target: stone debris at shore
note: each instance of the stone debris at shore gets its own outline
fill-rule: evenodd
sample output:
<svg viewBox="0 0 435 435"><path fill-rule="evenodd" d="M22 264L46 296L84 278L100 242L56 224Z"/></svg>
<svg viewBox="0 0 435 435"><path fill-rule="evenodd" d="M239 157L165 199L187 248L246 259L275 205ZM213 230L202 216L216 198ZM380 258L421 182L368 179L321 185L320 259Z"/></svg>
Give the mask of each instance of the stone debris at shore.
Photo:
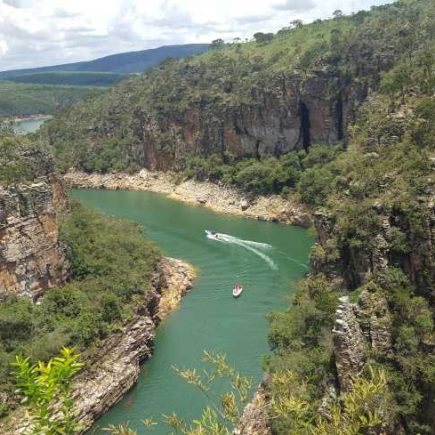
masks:
<svg viewBox="0 0 435 435"><path fill-rule="evenodd" d="M302 204L292 202L278 195L260 196L249 198L240 191L234 188L222 186L209 182L201 182L193 180L187 180L180 183L175 183L176 177L174 173L153 172L143 169L138 173L131 175L124 173L102 174L89 174L81 172L69 172L64 177L66 184L71 187L116 190L143 190L166 194L169 198L188 203L201 205L219 213L223 213L260 220L270 221L300 226L306 228L311 227L311 219L309 210Z"/></svg>

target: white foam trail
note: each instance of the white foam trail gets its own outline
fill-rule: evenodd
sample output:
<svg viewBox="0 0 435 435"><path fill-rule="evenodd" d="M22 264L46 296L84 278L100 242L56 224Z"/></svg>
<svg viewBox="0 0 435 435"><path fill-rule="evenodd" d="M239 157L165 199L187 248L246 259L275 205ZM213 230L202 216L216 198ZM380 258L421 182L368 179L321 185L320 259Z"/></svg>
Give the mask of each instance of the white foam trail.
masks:
<svg viewBox="0 0 435 435"><path fill-rule="evenodd" d="M274 270L278 269L276 265L272 259L268 256L262 252L252 246L252 244L259 245L264 248L270 249L272 246L267 244L249 241L248 241L224 234L216 233L217 237L212 236L208 236L209 239L219 241L225 243L235 244L244 248L248 250L261 258Z"/></svg>
<svg viewBox="0 0 435 435"><path fill-rule="evenodd" d="M238 243L238 242L261 249L272 249L272 247L270 244L240 239L236 237L230 235L224 234L220 234L219 232L218 236L230 242Z"/></svg>

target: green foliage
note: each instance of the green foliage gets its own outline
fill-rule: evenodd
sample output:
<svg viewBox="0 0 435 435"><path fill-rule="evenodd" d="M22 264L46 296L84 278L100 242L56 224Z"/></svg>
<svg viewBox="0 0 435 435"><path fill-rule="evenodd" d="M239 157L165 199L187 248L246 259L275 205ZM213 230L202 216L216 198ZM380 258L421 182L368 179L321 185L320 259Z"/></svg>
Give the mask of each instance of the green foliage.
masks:
<svg viewBox="0 0 435 435"><path fill-rule="evenodd" d="M54 356L60 347L74 346L81 350L85 350L130 319L137 308L142 306L146 293L151 287L152 275L160 258L160 254L156 246L143 235L143 230L139 225L105 216L73 202L71 212L61 223L61 238L67 249L74 279L61 288L52 289L44 295L39 304L34 304L26 298L8 297L0 305L0 379L1 389L10 392L12 380L8 370L8 363L18 354L28 355L33 363L39 360L46 361Z"/></svg>
<svg viewBox="0 0 435 435"><path fill-rule="evenodd" d="M316 435L339 435L343 434L356 435L363 433L381 433L388 425L391 413L389 396L387 392L387 375L385 371L373 368L368 366L368 378L358 377L354 379L351 391L344 393L341 398L342 404L335 403L331 409L331 415L329 419L321 418L314 428L312 433Z"/></svg>
<svg viewBox="0 0 435 435"><path fill-rule="evenodd" d="M10 82L32 84L51 85L76 86L110 86L125 78L125 75L113 73L95 72L43 72L39 73L30 73L8 78Z"/></svg>
<svg viewBox="0 0 435 435"><path fill-rule="evenodd" d="M181 433L187 435L232 435L232 428L239 424L243 411L249 400L252 387L252 380L242 375L229 365L225 355L204 351L203 361L209 365L211 369L199 372L195 369L181 369L177 367L173 367L177 374L188 383L195 387L199 394L205 397L207 404L199 418L190 423L186 422L176 414L164 415L162 423L170 428L172 433ZM136 433L123 424L117 427L113 426L103 429L113 435L134 435ZM218 386L223 382L228 386L228 391L218 394ZM149 419L144 421L145 426L150 427L159 423Z"/></svg>
<svg viewBox="0 0 435 435"><path fill-rule="evenodd" d="M77 422L70 388L72 379L84 365L78 361L80 355L73 349L63 348L59 356L51 359L46 363L41 361L37 364L31 364L30 359L17 356L15 362L11 364L15 369L17 393L22 397L22 403L30 408L32 417L32 424L31 433L35 435L53 435L58 434L73 435L82 428Z"/></svg>
<svg viewBox="0 0 435 435"><path fill-rule="evenodd" d="M222 157L215 155L206 158L200 157L194 157L188 160L184 172L185 177L203 181L205 180L233 185L246 192L261 195L287 193L296 188L300 191L305 201L310 204L316 204L317 198L322 201L326 194L333 190L334 186L333 163L330 170L326 164L333 161L343 150L339 147L320 145L315 145L309 148L308 152L302 151L298 153L291 152L278 157L269 157L262 160L253 159L235 160L234 156L226 154Z"/></svg>
<svg viewBox="0 0 435 435"><path fill-rule="evenodd" d="M24 138L16 136L13 132L6 130L0 131L0 185L7 186L16 185L20 183L29 182L33 181L36 176L36 172L30 163L29 159L26 156L26 152L35 148L35 145Z"/></svg>
<svg viewBox="0 0 435 435"><path fill-rule="evenodd" d="M274 37L274 34L272 33L266 33L258 32L253 35L256 42L257 43L262 44L266 44L272 41Z"/></svg>
<svg viewBox="0 0 435 435"><path fill-rule="evenodd" d="M91 96L96 96L102 92L100 88L85 87L63 86L32 84L16 83L5 81L0 81L0 115L5 117L10 116L40 114L51 114L60 109L83 100Z"/></svg>
<svg viewBox="0 0 435 435"><path fill-rule="evenodd" d="M320 168L311 168L305 171L302 175L298 186L298 190L304 202L311 205L321 205L323 202L325 197L335 189L335 178L333 172L326 167Z"/></svg>

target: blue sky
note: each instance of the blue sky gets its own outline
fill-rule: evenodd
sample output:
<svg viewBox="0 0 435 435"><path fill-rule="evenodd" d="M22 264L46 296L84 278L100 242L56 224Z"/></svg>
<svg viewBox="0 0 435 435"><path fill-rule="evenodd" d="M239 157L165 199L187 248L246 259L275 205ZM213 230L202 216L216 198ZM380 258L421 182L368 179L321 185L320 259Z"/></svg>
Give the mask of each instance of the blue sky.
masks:
<svg viewBox="0 0 435 435"><path fill-rule="evenodd" d="M285 26L293 19L302 19L305 23L317 18L328 18L337 9L350 13L373 6L391 2L391 0L67 0L0 0L0 70L50 65L92 59L114 53L158 47L162 45L207 42L220 37L229 41L236 37L249 38L257 31L274 32Z"/></svg>

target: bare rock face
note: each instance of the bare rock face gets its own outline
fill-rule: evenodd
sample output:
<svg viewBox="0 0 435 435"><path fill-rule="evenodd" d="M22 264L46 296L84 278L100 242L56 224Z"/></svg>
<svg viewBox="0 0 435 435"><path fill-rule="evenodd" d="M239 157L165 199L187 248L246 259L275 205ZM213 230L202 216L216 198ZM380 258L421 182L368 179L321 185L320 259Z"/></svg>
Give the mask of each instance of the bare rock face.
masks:
<svg viewBox="0 0 435 435"><path fill-rule="evenodd" d="M240 207L242 211L244 211L248 209L249 207L249 203L246 199L242 199L240 203Z"/></svg>
<svg viewBox="0 0 435 435"><path fill-rule="evenodd" d="M339 384L341 392L345 392L351 390L352 384L352 378L360 372L364 364L364 337L357 319L355 311L355 306L349 302L348 296L344 296L339 299L340 304L336 312L336 319L333 331L334 343L334 352Z"/></svg>
<svg viewBox="0 0 435 435"><path fill-rule="evenodd" d="M353 119L356 108L366 95L360 89L347 89L348 95L343 95L341 78L329 73L319 71L307 78L294 73L275 77L267 90L258 88L252 89L251 101L228 104L216 97L203 96L191 100L187 108L167 113L164 119L144 109L138 110L132 115L137 126L137 145L130 152L138 164L152 170L178 170L182 164L182 158L188 155L205 155L220 154L227 151L238 157L261 158L272 155L276 156L294 150L308 148L312 143L323 144L332 144L346 140L346 124ZM166 141L176 145L170 150L161 147L162 136Z"/></svg>
<svg viewBox="0 0 435 435"><path fill-rule="evenodd" d="M183 296L192 288L192 284L195 273L188 264L172 258L163 258L155 277L154 290L149 293L143 307L131 322L124 326L121 332L112 335L101 344L96 352L92 352L87 361L87 368L79 375L74 383L74 396L80 422L88 429L93 422L121 399L125 394L137 381L140 371L140 363L152 357L156 325L168 315L178 304Z"/></svg>
<svg viewBox="0 0 435 435"><path fill-rule="evenodd" d="M233 431L233 435L271 435L271 430L269 426L269 417L267 412L268 406L268 401L263 387L259 387L250 403L245 408L238 427Z"/></svg>
<svg viewBox="0 0 435 435"><path fill-rule="evenodd" d="M324 396L322 398L320 405L317 410L317 411L321 416L329 421L332 419L331 412L331 407L335 402L336 404L338 393L335 385L332 384L327 386Z"/></svg>
<svg viewBox="0 0 435 435"><path fill-rule="evenodd" d="M383 296L376 292L371 292L365 289L361 294L358 301L358 320L364 335L366 339L370 344L373 349L386 355L390 354L392 351L392 336L391 332L392 324L392 319L388 307L387 302Z"/></svg>
<svg viewBox="0 0 435 435"><path fill-rule="evenodd" d="M113 335L105 341L87 362L87 369L82 372L75 381L73 395L79 422L87 428L93 424L94 420L103 414L123 397L126 392L136 383L139 375L141 362L152 356L155 326L153 321L148 317L137 316L129 324L124 327L122 332Z"/></svg>
<svg viewBox="0 0 435 435"><path fill-rule="evenodd" d="M69 270L64 251L59 239L59 235L57 219L59 214L65 206L65 195L62 183L50 172L53 168L47 163L38 168L42 174L33 184L6 188L0 187L0 298L11 293L28 296L35 300L47 289L64 283L68 276Z"/></svg>

